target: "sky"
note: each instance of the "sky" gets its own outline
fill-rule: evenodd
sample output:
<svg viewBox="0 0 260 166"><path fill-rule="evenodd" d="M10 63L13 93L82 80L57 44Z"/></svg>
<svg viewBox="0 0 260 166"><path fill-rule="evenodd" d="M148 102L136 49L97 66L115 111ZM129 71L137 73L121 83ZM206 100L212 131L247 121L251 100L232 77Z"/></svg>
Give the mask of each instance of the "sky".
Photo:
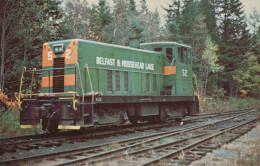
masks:
<svg viewBox="0 0 260 166"><path fill-rule="evenodd" d="M148 6L151 11L155 11L153 10L157 9L160 15L163 24L164 22L165 24L165 18L166 14L167 14L165 10L163 10L162 6L165 7L172 3L172 0L146 0ZM245 12L247 15L248 17L250 13L252 13L253 8L257 8L256 9L260 14L260 0L239 0L243 3ZM98 2L98 0L87 0L87 2L97 4ZM113 0L107 0L111 7L112 4L113 6ZM135 0L138 6L140 0Z"/></svg>

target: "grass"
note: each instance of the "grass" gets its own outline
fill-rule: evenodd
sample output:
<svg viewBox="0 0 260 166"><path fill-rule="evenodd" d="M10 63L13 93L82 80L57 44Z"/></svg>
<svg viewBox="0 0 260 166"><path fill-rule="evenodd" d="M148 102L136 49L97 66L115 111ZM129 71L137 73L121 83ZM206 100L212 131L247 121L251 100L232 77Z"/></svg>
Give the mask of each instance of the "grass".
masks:
<svg viewBox="0 0 260 166"><path fill-rule="evenodd" d="M34 134L38 133L41 131L38 129L21 129L20 126L19 118L20 116L19 109L17 108L11 109L13 108L9 108L0 118L0 138L10 137L14 137L18 136Z"/></svg>
<svg viewBox="0 0 260 166"><path fill-rule="evenodd" d="M235 110L250 108L260 108L260 101L259 99L249 98L231 98L223 100L211 99L207 100L204 104L201 104L201 112L206 113L211 113L228 111Z"/></svg>

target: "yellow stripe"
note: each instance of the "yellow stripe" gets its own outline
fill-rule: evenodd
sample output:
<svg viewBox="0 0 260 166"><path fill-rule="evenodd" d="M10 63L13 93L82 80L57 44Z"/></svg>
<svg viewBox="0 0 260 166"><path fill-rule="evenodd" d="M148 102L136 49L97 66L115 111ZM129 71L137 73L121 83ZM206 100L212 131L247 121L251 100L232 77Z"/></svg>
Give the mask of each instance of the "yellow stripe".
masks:
<svg viewBox="0 0 260 166"><path fill-rule="evenodd" d="M26 129L31 128L35 128L40 129L40 125L20 125L20 127Z"/></svg>
<svg viewBox="0 0 260 166"><path fill-rule="evenodd" d="M58 125L58 129L62 129L75 130L79 130L80 128L80 126L68 126Z"/></svg>

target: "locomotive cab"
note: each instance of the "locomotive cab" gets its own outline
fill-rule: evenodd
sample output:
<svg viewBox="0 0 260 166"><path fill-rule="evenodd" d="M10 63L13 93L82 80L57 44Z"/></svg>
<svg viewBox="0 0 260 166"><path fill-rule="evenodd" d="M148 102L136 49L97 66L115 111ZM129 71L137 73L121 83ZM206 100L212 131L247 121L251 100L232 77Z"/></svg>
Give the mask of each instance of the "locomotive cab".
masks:
<svg viewBox="0 0 260 166"><path fill-rule="evenodd" d="M179 44L175 42L154 42L152 43L147 43L140 45L144 49L157 51L163 53L164 61L164 68L163 66L164 71L165 83L161 91L161 95L186 96L187 94L188 96L193 93L193 82L192 78L193 74L192 69L191 63L192 65L191 56L191 47L183 44Z"/></svg>

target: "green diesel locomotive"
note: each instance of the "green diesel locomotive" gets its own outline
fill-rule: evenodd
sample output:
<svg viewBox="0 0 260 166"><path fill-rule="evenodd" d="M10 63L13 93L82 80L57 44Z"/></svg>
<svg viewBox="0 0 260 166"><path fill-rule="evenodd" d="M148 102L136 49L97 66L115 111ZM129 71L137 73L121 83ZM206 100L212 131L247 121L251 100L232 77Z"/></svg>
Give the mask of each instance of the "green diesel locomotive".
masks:
<svg viewBox="0 0 260 166"><path fill-rule="evenodd" d="M42 69L38 70L34 68L29 70L23 69L21 80L19 96L20 122L22 128L42 127L42 129L54 132L62 129L79 130L80 128L97 126L114 125L122 124L128 120L132 123L138 123L138 121L152 121L150 122L163 121L169 119L179 119L186 115L193 115L199 113L198 99L194 91L194 84L191 60L191 47L186 45L173 42L156 42L139 44L130 44L137 48L121 46L86 40L77 39L69 40L50 42L43 44L42 63Z"/></svg>

